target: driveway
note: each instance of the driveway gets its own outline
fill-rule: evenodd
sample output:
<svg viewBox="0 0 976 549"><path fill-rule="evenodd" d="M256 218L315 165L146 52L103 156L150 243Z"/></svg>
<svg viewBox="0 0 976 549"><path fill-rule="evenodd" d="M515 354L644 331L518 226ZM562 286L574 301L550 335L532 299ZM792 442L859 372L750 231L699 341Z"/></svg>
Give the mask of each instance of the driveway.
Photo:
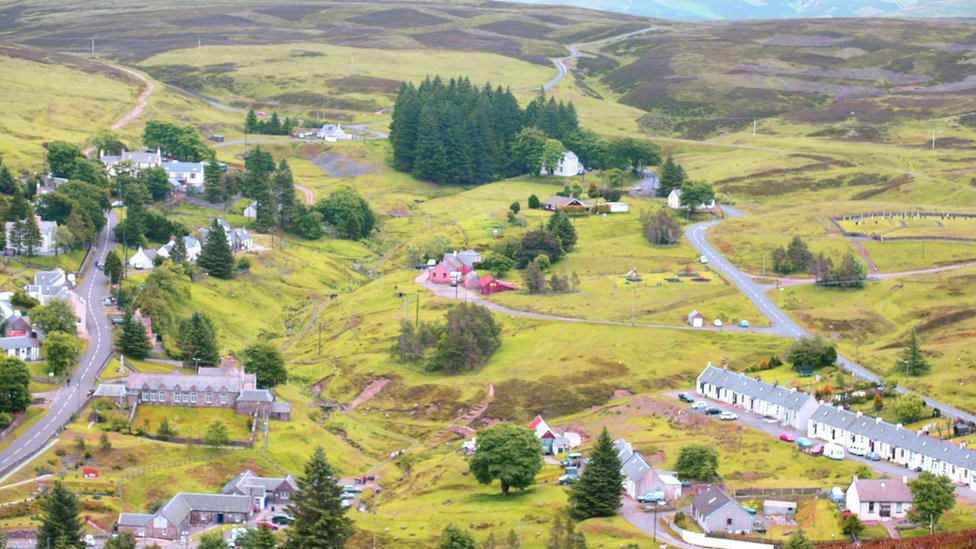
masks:
<svg viewBox="0 0 976 549"><path fill-rule="evenodd" d="M97 374L112 352L112 327L104 312L103 303L107 293L107 278L102 270L95 268L94 263L103 264L107 253L115 244L113 229L118 221L113 211L93 248L94 260L86 275L74 290L86 305L87 323L90 339L86 350L75 369L68 378L70 383L59 390L50 405L50 410L44 418L35 424L0 453L0 473L6 473L0 480L1 482L29 463L35 453L39 453L70 419L87 401L87 392L95 383Z"/></svg>
<svg viewBox="0 0 976 549"><path fill-rule="evenodd" d="M659 525L655 528L655 514L652 512L647 512L643 511L638 503L629 497L624 496L622 506L618 511L623 518L629 523L660 543L667 543L669 546L690 549L696 549L698 546L687 543L671 534ZM667 513L659 513L656 518L669 517L674 516L672 511Z"/></svg>

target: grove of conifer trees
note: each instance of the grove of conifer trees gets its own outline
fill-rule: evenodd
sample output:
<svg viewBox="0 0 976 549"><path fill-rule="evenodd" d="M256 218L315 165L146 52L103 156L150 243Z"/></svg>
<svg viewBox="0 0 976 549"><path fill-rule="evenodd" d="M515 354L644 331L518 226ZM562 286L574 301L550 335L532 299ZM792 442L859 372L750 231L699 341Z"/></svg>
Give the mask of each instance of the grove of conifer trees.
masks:
<svg viewBox="0 0 976 549"><path fill-rule="evenodd" d="M425 79L418 87L409 82L402 85L395 106L390 132L395 168L432 182L454 184L479 184L530 172L539 172L540 165L512 153L517 134L525 128L538 128L550 139L564 140L580 128L574 104L547 99L542 92L523 110L511 91L486 85L480 88L473 86L467 78L452 79L446 83L438 77Z"/></svg>

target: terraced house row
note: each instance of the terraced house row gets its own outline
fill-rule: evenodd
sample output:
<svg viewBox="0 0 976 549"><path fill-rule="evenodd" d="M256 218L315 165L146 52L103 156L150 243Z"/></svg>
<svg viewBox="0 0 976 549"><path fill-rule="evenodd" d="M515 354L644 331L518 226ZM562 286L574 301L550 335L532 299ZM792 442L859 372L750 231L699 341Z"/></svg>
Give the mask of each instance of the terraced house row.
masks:
<svg viewBox="0 0 976 549"><path fill-rule="evenodd" d="M811 395L792 388L785 388L747 376L742 373L714 367L710 363L697 378L696 392L702 396L733 405L755 414L776 419L782 425L805 431L809 437L840 445L854 453L874 452L884 460L903 465L908 469L922 470L947 477L955 483L976 489L976 449L969 448L964 444L956 444L874 418L818 401Z"/></svg>

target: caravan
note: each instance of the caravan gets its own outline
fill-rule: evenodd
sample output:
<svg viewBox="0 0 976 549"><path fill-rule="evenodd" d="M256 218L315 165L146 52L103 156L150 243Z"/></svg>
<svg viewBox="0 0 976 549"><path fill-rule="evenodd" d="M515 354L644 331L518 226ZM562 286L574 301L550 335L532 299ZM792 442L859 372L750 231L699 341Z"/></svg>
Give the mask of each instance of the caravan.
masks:
<svg viewBox="0 0 976 549"><path fill-rule="evenodd" d="M824 444L823 455L826 457L836 460L840 460L844 459L845 455L844 449L840 446L836 444Z"/></svg>

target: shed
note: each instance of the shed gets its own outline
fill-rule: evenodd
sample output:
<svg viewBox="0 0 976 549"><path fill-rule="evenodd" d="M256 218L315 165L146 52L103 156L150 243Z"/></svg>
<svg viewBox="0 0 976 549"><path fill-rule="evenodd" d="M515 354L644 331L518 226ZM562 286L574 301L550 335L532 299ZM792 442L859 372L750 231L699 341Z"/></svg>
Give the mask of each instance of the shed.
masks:
<svg viewBox="0 0 976 549"><path fill-rule="evenodd" d="M605 205L610 207L610 213L625 213L629 212L629 204L622 202L606 202Z"/></svg>
<svg viewBox="0 0 976 549"><path fill-rule="evenodd" d="M797 506L797 502L774 500L765 500L763 504L763 511L764 515L775 515L792 516L796 514Z"/></svg>
<svg viewBox="0 0 976 549"><path fill-rule="evenodd" d="M479 280L479 290L482 295L491 295L495 293L517 290L517 288L514 284L504 281L496 279L490 275L487 275Z"/></svg>
<svg viewBox="0 0 976 549"><path fill-rule="evenodd" d="M694 310L688 314L687 319L688 324L696 328L700 328L704 326L705 317L698 312L698 311Z"/></svg>

